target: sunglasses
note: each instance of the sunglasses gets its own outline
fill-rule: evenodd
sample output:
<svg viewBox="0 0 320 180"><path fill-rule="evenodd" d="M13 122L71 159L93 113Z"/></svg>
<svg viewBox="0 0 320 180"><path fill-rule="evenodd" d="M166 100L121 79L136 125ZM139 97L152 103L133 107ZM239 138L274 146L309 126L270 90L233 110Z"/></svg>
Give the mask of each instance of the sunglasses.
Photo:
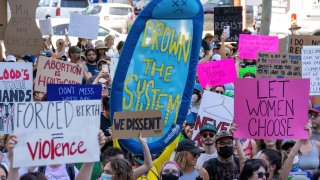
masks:
<svg viewBox="0 0 320 180"><path fill-rule="evenodd" d="M162 174L169 174L170 173L174 175L179 176L180 172L178 170L172 169L167 169L163 170Z"/></svg>
<svg viewBox="0 0 320 180"><path fill-rule="evenodd" d="M262 172L258 172L258 178L263 178L264 177L268 178L268 173Z"/></svg>
<svg viewBox="0 0 320 180"><path fill-rule="evenodd" d="M216 135L213 133L203 133L200 135L204 138L206 138L208 135L211 139L212 138Z"/></svg>
<svg viewBox="0 0 320 180"><path fill-rule="evenodd" d="M200 156L200 154L199 153L195 153L191 152L192 156L195 158Z"/></svg>

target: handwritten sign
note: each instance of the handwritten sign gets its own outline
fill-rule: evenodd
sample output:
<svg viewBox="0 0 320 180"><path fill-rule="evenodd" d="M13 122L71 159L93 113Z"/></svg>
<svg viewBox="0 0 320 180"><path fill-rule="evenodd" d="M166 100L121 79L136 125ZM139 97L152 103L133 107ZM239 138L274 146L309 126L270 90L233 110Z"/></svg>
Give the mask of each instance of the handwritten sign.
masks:
<svg viewBox="0 0 320 180"><path fill-rule="evenodd" d="M52 24L51 23L51 19L41 19L43 20L39 20L40 32L41 30L42 35L49 35L53 34Z"/></svg>
<svg viewBox="0 0 320 180"><path fill-rule="evenodd" d="M257 67L255 66L250 66L252 67L241 68L239 71L239 77L241 78L247 73L251 73L256 74L257 70Z"/></svg>
<svg viewBox="0 0 320 180"><path fill-rule="evenodd" d="M202 144L200 136L200 131L203 125L207 123L211 123L216 127L218 131L223 130L229 130L230 127L234 117L234 102L233 98L232 98L219 94L208 91L204 91L203 97L201 103L196 121L195 127L192 138L193 140L197 141L199 146L202 146Z"/></svg>
<svg viewBox="0 0 320 180"><path fill-rule="evenodd" d="M304 46L302 50L302 77L310 79L310 95L320 95L320 46Z"/></svg>
<svg viewBox="0 0 320 180"><path fill-rule="evenodd" d="M301 78L301 57L300 55L281 53L274 54L270 53L259 53L259 58L257 64L257 78Z"/></svg>
<svg viewBox="0 0 320 180"><path fill-rule="evenodd" d="M162 114L160 110L156 110L158 111L144 111L122 112L115 112L114 114L112 130L112 135L113 137L118 139L135 138L139 137L139 132L141 132L142 133L144 137L153 137L162 136L163 132L162 127L163 129L162 118Z"/></svg>
<svg viewBox="0 0 320 180"><path fill-rule="evenodd" d="M99 24L100 19L99 16L86 15L76 14L71 14L70 19L69 30L68 34L71 36L82 38L91 39L97 39L98 34Z"/></svg>
<svg viewBox="0 0 320 180"><path fill-rule="evenodd" d="M32 76L33 78L32 63L20 63L2 62L0 68L0 127L0 134L9 134L13 132L13 124L14 116L16 112L15 104L12 102L28 102L32 101L33 95L33 81Z"/></svg>
<svg viewBox="0 0 320 180"><path fill-rule="evenodd" d="M214 7L214 32L216 40L220 41L220 37L222 34L225 26L230 26L230 37L225 40L228 42L237 42L239 39L239 35L242 31L243 26L242 21L242 7L240 6L238 7Z"/></svg>
<svg viewBox="0 0 320 180"><path fill-rule="evenodd" d="M272 78L258 79L247 79L236 79L235 84L235 122L237 125L237 131L235 131L235 137L239 138L260 139L308 139L308 132L304 130L304 128L308 121L308 102L310 81L306 79L287 79L283 78L279 79Z"/></svg>
<svg viewBox="0 0 320 180"><path fill-rule="evenodd" d="M257 60L258 58L258 53L261 52L269 52L278 53L279 45L279 40L277 36L272 36L256 35L240 34L239 43L239 48L240 58L245 59Z"/></svg>
<svg viewBox="0 0 320 180"><path fill-rule="evenodd" d="M52 102L20 103L16 103L17 111L14 126L16 134L19 140L14 149L13 167L24 167L71 163L82 162L92 162L99 161L99 153L98 134L100 121L101 105L101 100L91 100L89 101L58 101Z"/></svg>
<svg viewBox="0 0 320 180"><path fill-rule="evenodd" d="M288 45L288 53L297 54L301 54L301 49L302 51L303 46L319 46L320 44L320 38L319 36L301 35L290 35L290 39Z"/></svg>
<svg viewBox="0 0 320 180"><path fill-rule="evenodd" d="M62 101L83 100L92 100L101 99L102 90L102 86L100 85L80 85L72 84L74 85L66 84L48 84L47 87L47 101Z"/></svg>
<svg viewBox="0 0 320 180"><path fill-rule="evenodd" d="M38 67L35 82L35 91L44 92L46 92L47 88L47 84L81 84L82 82L83 71L81 67L77 64L45 57L41 56L39 59Z"/></svg>
<svg viewBox="0 0 320 180"><path fill-rule="evenodd" d="M9 22L7 25L5 32L5 36L4 41L7 54L17 55L21 56L26 55L38 55L40 50L43 46L43 41L40 30L39 30L35 20L35 15L39 0L27 0L29 1L21 0L8 0L9 5L11 10L11 17Z"/></svg>
<svg viewBox="0 0 320 180"><path fill-rule="evenodd" d="M226 59L226 60L207 62L198 64L197 70L200 83L202 87L206 87L208 85L213 86L225 84L230 83L232 83L237 76L234 61L234 59Z"/></svg>
<svg viewBox="0 0 320 180"><path fill-rule="evenodd" d="M5 35L5 30L7 23L7 1L5 0L1 0L0 3L0 40L3 40Z"/></svg>

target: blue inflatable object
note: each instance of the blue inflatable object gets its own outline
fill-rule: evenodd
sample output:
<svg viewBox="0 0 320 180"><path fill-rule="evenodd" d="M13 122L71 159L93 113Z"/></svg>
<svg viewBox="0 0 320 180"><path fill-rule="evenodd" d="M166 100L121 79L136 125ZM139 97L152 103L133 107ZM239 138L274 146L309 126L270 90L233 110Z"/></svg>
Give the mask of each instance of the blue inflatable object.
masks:
<svg viewBox="0 0 320 180"><path fill-rule="evenodd" d="M161 110L164 130L163 137L155 137L147 139L148 145L152 155L157 156L177 137L181 130L181 126L187 115L194 87L196 71L201 43L203 28L203 11L202 6L199 0L153 0L144 8L135 21L128 35L122 51L113 81L111 96L111 120L113 117L113 113L120 111L132 111ZM142 155L143 151L140 143L135 139L122 139L118 141L126 150L138 155Z"/></svg>

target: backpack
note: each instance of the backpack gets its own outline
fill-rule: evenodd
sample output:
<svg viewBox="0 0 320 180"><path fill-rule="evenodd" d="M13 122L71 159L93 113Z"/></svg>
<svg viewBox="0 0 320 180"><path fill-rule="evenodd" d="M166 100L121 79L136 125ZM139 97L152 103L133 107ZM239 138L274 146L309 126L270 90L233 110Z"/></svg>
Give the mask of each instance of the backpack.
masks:
<svg viewBox="0 0 320 180"><path fill-rule="evenodd" d="M208 161L208 166L205 168L209 175L210 180L216 180L215 176L217 173L217 163L218 159L217 158L213 158L209 160ZM240 171L240 162L238 158L234 157L233 158L238 170Z"/></svg>
<svg viewBox="0 0 320 180"><path fill-rule="evenodd" d="M71 180L75 180L75 175L74 166L75 168L74 164L66 164L66 168L68 175L70 179ZM46 168L46 166L39 166L38 168L38 172L40 172L44 174L45 174Z"/></svg>

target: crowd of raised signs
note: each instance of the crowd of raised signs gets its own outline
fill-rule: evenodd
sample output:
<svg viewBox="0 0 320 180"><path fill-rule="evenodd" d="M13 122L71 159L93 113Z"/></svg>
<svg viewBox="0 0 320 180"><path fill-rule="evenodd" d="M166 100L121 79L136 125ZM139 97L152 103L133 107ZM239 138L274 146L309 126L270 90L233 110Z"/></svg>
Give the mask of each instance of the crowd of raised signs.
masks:
<svg viewBox="0 0 320 180"><path fill-rule="evenodd" d="M24 167L16 168L12 166L14 148L19 141L16 135L2 135L0 158L0 179L52 179L59 179L63 180L70 179L99 179L103 180L110 179L117 180L150 179L173 180L177 179L186 180L201 179L205 180L260 179L318 179L320 175L319 167L320 145L320 106L309 106L309 122L304 127L309 137L304 140L285 139L281 140L263 139L243 139L235 138L234 134L240 124L232 123L227 124L209 123L203 123L200 129L197 120L198 114L201 103L204 99L204 90L232 98L234 97L234 89L232 84L202 87L197 80L193 93L189 112L180 134L179 142L171 156L171 161L161 162L161 169L157 169L153 164L152 157L142 133L139 138L143 150L144 162L138 167L132 156L113 146L110 116L110 102L109 97L112 80L112 63L118 59L124 42L114 45L114 36L108 35L105 40L93 43L89 40L79 38L77 45L71 44L68 39L59 39L55 42L51 42L51 37L44 40L41 55L76 64L80 67L83 74L82 84L102 84L102 110L100 130L98 136L101 153L101 162L77 164L62 164L33 167ZM215 43L215 37L210 34L205 34L199 56L199 64L231 58L235 59L235 68L238 75L242 68L247 68L248 72L242 73L241 78L256 78L255 72L249 69L256 66L256 61L240 59L236 43L225 44L225 38L222 34L221 43ZM2 48L0 56L0 62L33 62L33 78L36 79L39 57L33 56L25 56L21 57L5 54ZM35 90L33 94L34 101L46 101L47 97L45 92ZM69 72L73 71L71 67L67 70L67 66L61 66L61 71ZM195 139L194 130L198 126L199 136ZM46 78L47 83L60 80ZM250 31L244 31L243 34L250 34ZM75 69L74 73L79 73ZM55 49L52 43L55 43Z"/></svg>

